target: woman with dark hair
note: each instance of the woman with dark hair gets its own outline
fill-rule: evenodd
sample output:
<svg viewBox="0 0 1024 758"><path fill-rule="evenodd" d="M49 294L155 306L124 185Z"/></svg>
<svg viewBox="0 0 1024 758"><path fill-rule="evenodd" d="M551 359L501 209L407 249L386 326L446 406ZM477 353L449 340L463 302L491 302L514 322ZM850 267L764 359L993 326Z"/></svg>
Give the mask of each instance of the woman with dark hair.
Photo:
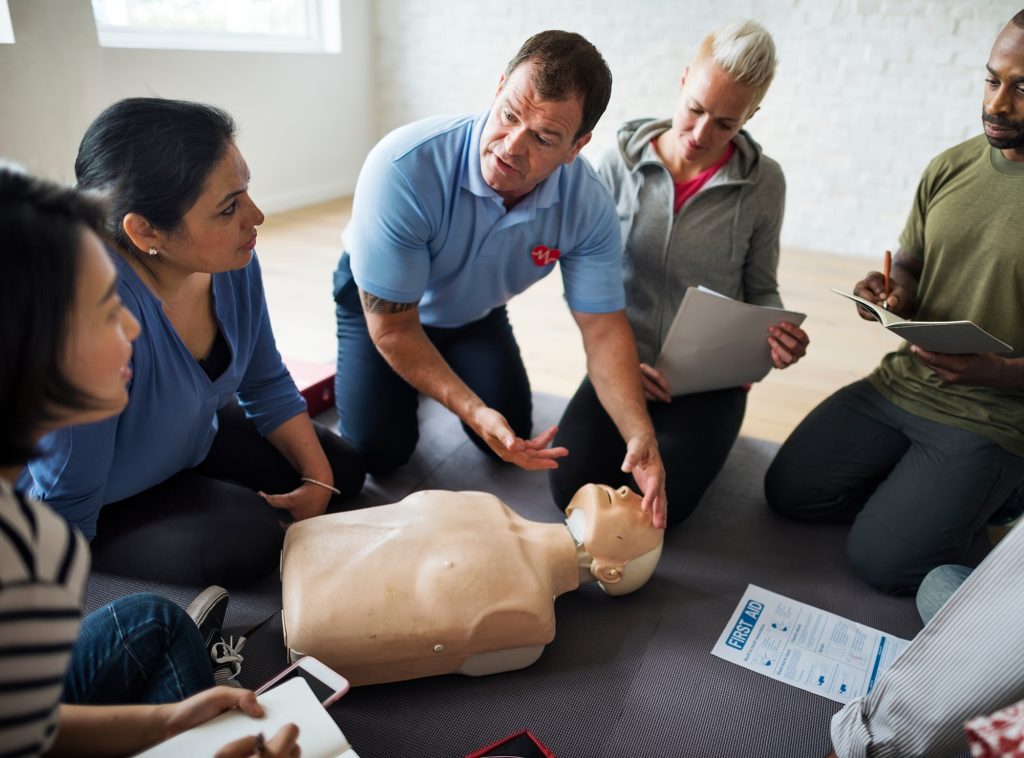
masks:
<svg viewBox="0 0 1024 758"><path fill-rule="evenodd" d="M89 566L88 548L81 536L46 506L21 494L13 484L44 434L68 425L98 423L121 411L127 403L132 341L139 335L139 324L119 298L115 269L96 232L102 228L103 212L80 195L0 166L0 355L0 518L0 755L38 755L44 752L101 755L129 755L236 707L255 717L262 713L251 692L228 687L209 688L215 681L201 631L183 609L158 595L138 594L123 598L87 616L79 631L80 601ZM273 755L292 755L296 736L295 727L286 727L268 743ZM224 747L220 756L251 756L257 738L249 737Z"/></svg>
<svg viewBox="0 0 1024 758"><path fill-rule="evenodd" d="M41 442L43 456L29 463L31 494L44 500L92 540L93 564L100 571L183 584L238 586L258 580L276 569L283 535L280 521L313 517L357 494L365 472L357 452L329 430L314 426L274 343L259 266L253 252L263 215L248 194L249 170L234 142L235 124L225 112L202 104L152 98L134 98L118 102L102 113L85 132L75 166L79 187L104 192L112 206L106 224L116 252L120 298L143 327L133 358L128 407L118 416L100 423L79 425L53 433Z"/></svg>

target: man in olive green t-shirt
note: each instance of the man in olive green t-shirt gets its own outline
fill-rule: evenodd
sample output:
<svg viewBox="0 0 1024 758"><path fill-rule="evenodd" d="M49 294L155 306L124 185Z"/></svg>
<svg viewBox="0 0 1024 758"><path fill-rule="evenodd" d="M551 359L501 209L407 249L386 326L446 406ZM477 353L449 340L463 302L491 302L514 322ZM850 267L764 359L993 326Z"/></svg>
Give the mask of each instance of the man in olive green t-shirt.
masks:
<svg viewBox="0 0 1024 758"><path fill-rule="evenodd" d="M870 376L838 391L810 413L786 441L765 477L768 505L783 515L807 521L852 522L846 550L854 567L871 585L889 592L913 591L930 569L944 563L976 563L988 550L986 523L1024 476L1024 319L1024 225L1019 221L1024 204L1024 30L1021 13L997 36L987 67L982 118L984 133L935 157L924 173L894 263L887 298L882 274L874 271L856 285L855 293L909 319L931 321L970 320L1014 348L1010 354L934 354L906 344L886 357Z"/></svg>

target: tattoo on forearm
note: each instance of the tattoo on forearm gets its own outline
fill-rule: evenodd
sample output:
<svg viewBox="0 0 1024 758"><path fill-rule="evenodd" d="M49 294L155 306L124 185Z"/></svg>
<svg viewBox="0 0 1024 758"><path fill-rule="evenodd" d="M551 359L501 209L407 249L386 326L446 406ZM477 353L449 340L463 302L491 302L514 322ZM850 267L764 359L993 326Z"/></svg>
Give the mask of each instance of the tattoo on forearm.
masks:
<svg viewBox="0 0 1024 758"><path fill-rule="evenodd" d="M364 312L378 314L395 314L411 310L417 306L417 302L401 303L387 300L373 295L367 292L360 290L360 295Z"/></svg>

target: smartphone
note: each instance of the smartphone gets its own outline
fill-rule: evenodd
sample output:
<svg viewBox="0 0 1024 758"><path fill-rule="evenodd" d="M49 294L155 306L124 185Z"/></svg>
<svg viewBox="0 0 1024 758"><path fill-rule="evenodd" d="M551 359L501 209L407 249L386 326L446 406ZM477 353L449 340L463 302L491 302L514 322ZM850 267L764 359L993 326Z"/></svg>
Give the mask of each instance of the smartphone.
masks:
<svg viewBox="0 0 1024 758"><path fill-rule="evenodd" d="M349 690L349 683L347 679L331 669L318 660L310 656L303 656L255 691L257 696L295 677L300 677L306 680L315 695L325 707L331 705L342 697Z"/></svg>

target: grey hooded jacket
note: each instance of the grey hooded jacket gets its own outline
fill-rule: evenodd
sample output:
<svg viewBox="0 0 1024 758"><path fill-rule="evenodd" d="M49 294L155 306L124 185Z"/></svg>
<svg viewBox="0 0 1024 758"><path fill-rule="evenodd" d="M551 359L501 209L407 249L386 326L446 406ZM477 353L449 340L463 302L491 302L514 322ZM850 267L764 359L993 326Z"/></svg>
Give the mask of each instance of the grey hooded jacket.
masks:
<svg viewBox="0 0 1024 758"><path fill-rule="evenodd" d="M625 123L618 131L618 144L603 154L596 169L615 199L624 242L624 275L629 319L637 338L640 360L653 365L688 286L704 285L728 297L759 305L782 306L776 278L780 232L784 209L785 182L779 163L764 155L759 145L743 130L733 139L736 149L727 163L675 215L673 211L674 187L672 177L651 144L651 140L672 126L670 120L639 119Z"/></svg>

